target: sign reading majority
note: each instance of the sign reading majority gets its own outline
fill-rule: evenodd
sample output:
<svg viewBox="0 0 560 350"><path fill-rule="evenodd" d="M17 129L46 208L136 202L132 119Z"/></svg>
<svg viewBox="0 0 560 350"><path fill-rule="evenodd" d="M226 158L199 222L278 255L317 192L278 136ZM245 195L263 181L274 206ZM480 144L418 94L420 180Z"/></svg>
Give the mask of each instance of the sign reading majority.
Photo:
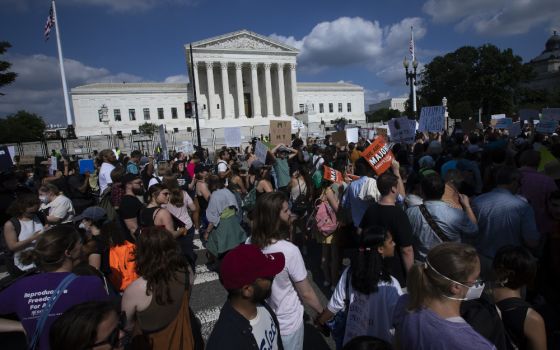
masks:
<svg viewBox="0 0 560 350"><path fill-rule="evenodd" d="M391 165L394 157L391 151L388 146L385 142L383 137L377 137L366 150L362 153L362 157L366 159L377 175L380 175L386 171Z"/></svg>
<svg viewBox="0 0 560 350"><path fill-rule="evenodd" d="M430 107L423 107L421 110L420 120L418 130L424 132L438 132L443 130L445 126L445 106L432 106Z"/></svg>
<svg viewBox="0 0 560 350"><path fill-rule="evenodd" d="M342 183L343 181L342 173L339 171L330 167L326 166L324 166L324 179L330 181L337 183Z"/></svg>
<svg viewBox="0 0 560 350"><path fill-rule="evenodd" d="M291 121L274 121L270 120L270 143L273 145L283 144L288 145L291 143Z"/></svg>

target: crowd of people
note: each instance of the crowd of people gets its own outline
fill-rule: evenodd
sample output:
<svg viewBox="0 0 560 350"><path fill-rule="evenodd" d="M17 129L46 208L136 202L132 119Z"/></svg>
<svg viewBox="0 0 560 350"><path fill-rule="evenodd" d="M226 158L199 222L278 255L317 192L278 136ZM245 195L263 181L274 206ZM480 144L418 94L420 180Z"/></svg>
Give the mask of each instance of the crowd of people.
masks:
<svg viewBox="0 0 560 350"><path fill-rule="evenodd" d="M18 166L0 175L0 218L2 225L2 257L10 275L0 289L0 338L21 340L21 349L304 349L306 309L316 330L333 338L336 349L556 349L560 348L560 137L539 135L527 127L517 139L491 127L468 133L417 134L414 144L389 143L394 158L389 169L379 175L363 156L371 141L360 138L359 143L332 143L328 135L323 139L293 137L292 143L270 146L266 156L256 154L257 138L245 148L219 148L212 153L199 148L191 154L173 152L166 157L151 157L135 149L129 155L108 149L95 153L95 171L83 171L77 161L60 157L58 170L50 174L48 163L29 168ZM193 238L200 237L210 270L216 271L228 296L210 336L204 340L198 321L190 306L198 256ZM310 249L319 249L321 274L308 277ZM323 304L312 284L319 284L331 300Z"/></svg>

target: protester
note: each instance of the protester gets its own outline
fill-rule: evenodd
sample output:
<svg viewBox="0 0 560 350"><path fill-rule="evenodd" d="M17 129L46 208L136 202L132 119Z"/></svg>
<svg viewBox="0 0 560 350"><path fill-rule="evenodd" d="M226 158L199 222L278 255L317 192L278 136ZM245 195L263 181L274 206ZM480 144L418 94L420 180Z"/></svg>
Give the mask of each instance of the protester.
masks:
<svg viewBox="0 0 560 350"><path fill-rule="evenodd" d="M115 153L110 149L105 149L98 153L97 163L99 166L99 184L100 194L104 194L109 185L112 184L111 173L115 167L113 164L115 163L117 159Z"/></svg>
<svg viewBox="0 0 560 350"><path fill-rule="evenodd" d="M169 189L165 185L159 184L154 184L149 188L148 195L149 202L148 202L147 206L140 211L139 219L142 227L162 226L172 234L175 238L185 235L187 231L186 227L176 225L170 212L161 206L164 204L168 204L171 193Z"/></svg>
<svg viewBox="0 0 560 350"><path fill-rule="evenodd" d="M239 350L252 348L265 349L283 349L279 322L274 312L266 302L271 294L272 282L277 274L281 272L285 265L284 255L280 253L263 254L255 244L245 244L237 247L226 254L220 273L220 281L228 293L228 298L221 310L219 318L209 338L206 349L239 349Z"/></svg>
<svg viewBox="0 0 560 350"><path fill-rule="evenodd" d="M126 173L134 175L139 175L140 173L140 168L139 166L142 155L141 151L137 150L133 150L131 153L130 158L126 166Z"/></svg>
<svg viewBox="0 0 560 350"><path fill-rule="evenodd" d="M44 213L47 223L52 224L59 224L71 222L75 214L74 208L71 200L67 197L53 184L47 184L39 187L39 199L41 202L40 210Z"/></svg>
<svg viewBox="0 0 560 350"><path fill-rule="evenodd" d="M136 239L140 225L139 220L139 216L144 204L137 198L145 193L142 181L138 175L130 174L125 174L121 180L121 184L124 188L124 194L121 200L121 204L118 211L120 218L123 223L123 227L127 229L127 238L132 241Z"/></svg>

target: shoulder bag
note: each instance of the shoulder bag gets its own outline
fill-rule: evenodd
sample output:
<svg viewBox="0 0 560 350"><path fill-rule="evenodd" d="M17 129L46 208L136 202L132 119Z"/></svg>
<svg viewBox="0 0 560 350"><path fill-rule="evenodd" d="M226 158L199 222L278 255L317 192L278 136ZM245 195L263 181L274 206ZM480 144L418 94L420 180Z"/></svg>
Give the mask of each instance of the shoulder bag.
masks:
<svg viewBox="0 0 560 350"><path fill-rule="evenodd" d="M450 239L445 235L441 229L437 224L429 212L424 204L420 204L419 207L420 211L430 226L432 230L442 242L446 242Z"/></svg>

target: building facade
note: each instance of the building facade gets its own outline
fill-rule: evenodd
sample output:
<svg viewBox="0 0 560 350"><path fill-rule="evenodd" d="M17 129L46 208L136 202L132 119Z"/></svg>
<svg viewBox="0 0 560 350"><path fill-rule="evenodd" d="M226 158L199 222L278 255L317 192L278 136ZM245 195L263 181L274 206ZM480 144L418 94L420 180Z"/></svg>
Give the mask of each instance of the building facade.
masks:
<svg viewBox="0 0 560 350"><path fill-rule="evenodd" d="M552 90L560 87L560 36L555 30L552 36L547 41L545 45L545 50L538 56L531 60L528 64L532 67L534 72L536 75L528 84L528 86L534 89Z"/></svg>
<svg viewBox="0 0 560 350"><path fill-rule="evenodd" d="M318 123L343 117L357 121L365 121L363 87L345 83L297 83L296 62L297 50L282 43L246 30L231 33L185 45L189 81L195 83L200 123L200 128L213 129L238 126L247 127L268 126L271 118L290 120L298 113L310 107L312 118L307 122ZM178 131L195 128L195 121L186 114L186 103L194 100L194 91L191 84L139 83L107 84L101 83L76 87L71 90L75 119L75 128L77 136L87 136L103 134L128 134L138 132L138 127L144 123L164 124L168 130ZM107 107L107 114L104 118L101 113L102 107ZM189 48L192 44L192 58Z"/></svg>
<svg viewBox="0 0 560 350"><path fill-rule="evenodd" d="M390 98L392 99L387 99L379 102L375 104L370 104L368 110L370 112L372 112L385 108L397 110L401 112L404 112L406 108L406 103L408 100L408 98Z"/></svg>

